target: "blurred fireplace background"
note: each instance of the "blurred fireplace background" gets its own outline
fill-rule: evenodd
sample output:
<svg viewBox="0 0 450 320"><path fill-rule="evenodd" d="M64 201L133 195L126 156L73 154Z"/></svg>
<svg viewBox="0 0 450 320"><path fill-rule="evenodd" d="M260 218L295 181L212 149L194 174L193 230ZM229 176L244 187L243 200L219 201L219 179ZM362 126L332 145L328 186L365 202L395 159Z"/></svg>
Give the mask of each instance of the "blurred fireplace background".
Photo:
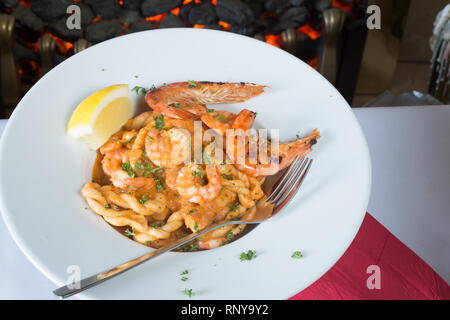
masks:
<svg viewBox="0 0 450 320"><path fill-rule="evenodd" d="M181 27L204 28L236 33L255 38L290 52L323 74L337 88L350 104L357 106L362 97L368 99L382 92L367 90L373 77L380 86L390 81L377 78L377 71L385 76L387 70L395 69L400 43L410 4L417 0L126 0L0 0L1 111L0 118L7 118L22 96L49 70L74 54L100 42L126 34L152 29ZM378 4L382 9L383 29L368 31L366 25L366 9L369 4ZM81 10L81 29L69 30L66 25L68 17L67 8L75 3ZM387 55L389 62L380 61L375 71L372 64Z"/></svg>
<svg viewBox="0 0 450 320"><path fill-rule="evenodd" d="M292 53L329 78L350 102L355 88L366 35L365 21L366 1L360 0L30 0L26 1L12 0L0 0L1 17L0 22L0 38L2 42L2 65L11 65L1 69L2 103L3 117L8 114L7 109L12 110L21 98L46 72L72 55L92 45L119 36L146 30L181 27L204 28L236 33L261 40ZM67 8L75 3L81 10L81 29L69 30L66 25L68 17Z"/></svg>

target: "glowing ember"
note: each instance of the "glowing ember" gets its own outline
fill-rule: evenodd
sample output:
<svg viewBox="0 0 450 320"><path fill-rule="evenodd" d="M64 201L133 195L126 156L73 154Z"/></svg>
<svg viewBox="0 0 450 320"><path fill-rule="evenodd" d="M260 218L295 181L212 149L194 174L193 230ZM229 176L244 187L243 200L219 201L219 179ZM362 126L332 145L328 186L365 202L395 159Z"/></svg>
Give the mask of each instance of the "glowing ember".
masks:
<svg viewBox="0 0 450 320"><path fill-rule="evenodd" d="M336 8L339 8L343 10L348 12L351 11L352 8L352 4L345 4L340 0L332 0L332 6Z"/></svg>
<svg viewBox="0 0 450 320"><path fill-rule="evenodd" d="M161 14L154 16L150 17L146 17L145 20L150 21L155 21L159 22L168 14L166 13L162 14Z"/></svg>
<svg viewBox="0 0 450 320"><path fill-rule="evenodd" d="M94 23L99 21L102 20L100 17L95 17L97 18L94 18L92 22Z"/></svg>
<svg viewBox="0 0 450 320"><path fill-rule="evenodd" d="M318 70L318 59L317 57L313 59L306 63L309 65L313 68L317 70Z"/></svg>
<svg viewBox="0 0 450 320"><path fill-rule="evenodd" d="M194 0L184 0L182 4L185 5L190 3Z"/></svg>
<svg viewBox="0 0 450 320"><path fill-rule="evenodd" d="M174 8L176 9L172 9L170 12L173 14L178 16L180 12L180 8Z"/></svg>
<svg viewBox="0 0 450 320"><path fill-rule="evenodd" d="M193 27L194 28L203 28L206 26L204 25L195 24Z"/></svg>
<svg viewBox="0 0 450 320"><path fill-rule="evenodd" d="M223 21L219 21L218 24L224 28L224 30L229 30L231 27L231 25Z"/></svg>
<svg viewBox="0 0 450 320"><path fill-rule="evenodd" d="M307 24L297 29L298 31L303 33L307 35L312 39L315 40L319 38L320 38L321 34L316 30L312 28L309 24Z"/></svg>
<svg viewBox="0 0 450 320"><path fill-rule="evenodd" d="M19 3L26 7L31 8L31 2L29 1L19 1Z"/></svg>
<svg viewBox="0 0 450 320"><path fill-rule="evenodd" d="M47 33L48 35L54 39L55 39L56 43L56 45L58 48L59 52L65 55L71 50L73 49L73 44L69 42L67 42L60 38L50 33Z"/></svg>
<svg viewBox="0 0 450 320"><path fill-rule="evenodd" d="M212 5L216 6L217 4L217 0L213 0L211 1Z"/></svg>
<svg viewBox="0 0 450 320"><path fill-rule="evenodd" d="M280 35L267 34L266 37L266 42L270 44L279 48L280 48L280 44L282 40L282 36Z"/></svg>
<svg viewBox="0 0 450 320"><path fill-rule="evenodd" d="M121 6L123 6L123 1L121 0L119 2L120 7Z"/></svg>

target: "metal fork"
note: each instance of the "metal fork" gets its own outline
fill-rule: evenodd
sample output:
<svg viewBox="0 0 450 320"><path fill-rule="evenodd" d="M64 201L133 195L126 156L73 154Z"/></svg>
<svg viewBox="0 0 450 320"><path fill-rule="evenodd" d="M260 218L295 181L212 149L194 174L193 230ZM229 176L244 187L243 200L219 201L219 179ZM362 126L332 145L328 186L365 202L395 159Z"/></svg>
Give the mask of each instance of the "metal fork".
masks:
<svg viewBox="0 0 450 320"><path fill-rule="evenodd" d="M204 234L213 230L224 226L242 224L259 224L273 217L285 207L295 195L298 191L312 164L312 159L298 156L294 161L289 168L282 173L275 176L270 179L264 184L265 194L270 194L258 201L255 215L252 220L246 220L230 221L214 224L203 230L185 237L155 250L135 259L129 261L113 268L102 272L81 280L79 285L68 285L58 288L52 292L63 299L76 294L101 283L137 266L142 263L158 256L166 252L177 248L195 239Z"/></svg>

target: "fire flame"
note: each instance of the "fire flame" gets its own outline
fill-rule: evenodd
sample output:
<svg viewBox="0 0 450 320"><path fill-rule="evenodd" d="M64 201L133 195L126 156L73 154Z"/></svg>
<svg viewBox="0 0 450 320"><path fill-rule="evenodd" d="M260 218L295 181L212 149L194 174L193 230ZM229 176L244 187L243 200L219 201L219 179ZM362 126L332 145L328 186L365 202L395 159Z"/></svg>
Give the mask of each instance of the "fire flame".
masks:
<svg viewBox="0 0 450 320"><path fill-rule="evenodd" d="M206 26L204 25L195 24L193 27L194 28L203 28Z"/></svg>
<svg viewBox="0 0 450 320"><path fill-rule="evenodd" d="M150 21L155 21L159 22L168 14L166 13L162 14L160 14L155 16L147 17L146 16L145 20Z"/></svg>
<svg viewBox="0 0 450 320"><path fill-rule="evenodd" d="M231 27L231 25L223 21L218 21L218 24L223 27L224 30L226 31L230 29Z"/></svg>
<svg viewBox="0 0 450 320"><path fill-rule="evenodd" d="M321 34L316 30L312 28L309 24L307 24L297 29L298 31L307 35L312 39L315 40L319 38L320 38Z"/></svg>
<svg viewBox="0 0 450 320"><path fill-rule="evenodd" d="M352 7L352 4L345 4L340 0L332 0L332 7L337 8L339 8L343 10L348 12L351 11Z"/></svg>
<svg viewBox="0 0 450 320"><path fill-rule="evenodd" d="M59 52L63 54L63 55L67 55L71 49L72 50L74 48L73 44L69 42L67 42L60 38L50 33L47 33L48 35L54 39L55 39L56 45L58 48Z"/></svg>
<svg viewBox="0 0 450 320"><path fill-rule="evenodd" d="M267 34L266 37L266 41L267 43L277 47L279 48L281 47L280 44L282 40L282 38L281 34L279 35Z"/></svg>

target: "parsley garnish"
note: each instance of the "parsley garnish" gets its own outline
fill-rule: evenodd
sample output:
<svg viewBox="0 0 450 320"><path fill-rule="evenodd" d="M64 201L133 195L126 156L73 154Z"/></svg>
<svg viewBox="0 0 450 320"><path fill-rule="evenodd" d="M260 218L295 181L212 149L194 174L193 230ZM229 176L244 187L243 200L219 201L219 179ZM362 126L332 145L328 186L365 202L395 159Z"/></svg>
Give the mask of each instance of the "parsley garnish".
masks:
<svg viewBox="0 0 450 320"><path fill-rule="evenodd" d="M222 178L226 179L227 180L233 180L233 177L229 175L223 174L221 174Z"/></svg>
<svg viewBox="0 0 450 320"><path fill-rule="evenodd" d="M120 141L120 143L124 144L128 144L133 140L135 139L138 133L136 132L129 140L125 141Z"/></svg>
<svg viewBox="0 0 450 320"><path fill-rule="evenodd" d="M213 118L217 120L222 123L224 123L228 122L228 120L224 115L219 113L219 114L214 115Z"/></svg>
<svg viewBox="0 0 450 320"><path fill-rule="evenodd" d="M291 256L291 258L298 259L302 258L303 256L301 252L299 251L295 251Z"/></svg>
<svg viewBox="0 0 450 320"><path fill-rule="evenodd" d="M234 235L232 231L233 230L228 230L227 235L226 233L226 238L228 242L231 242L233 239Z"/></svg>
<svg viewBox="0 0 450 320"><path fill-rule="evenodd" d="M146 245L151 246L152 245L152 241L146 241Z"/></svg>
<svg viewBox="0 0 450 320"><path fill-rule="evenodd" d="M147 89L143 88L145 87L136 86L131 90L136 92L136 94L141 95L143 95L147 93Z"/></svg>
<svg viewBox="0 0 450 320"><path fill-rule="evenodd" d="M139 201L141 204L145 204L145 203L148 199L148 195L145 194L141 196L141 200L140 198Z"/></svg>
<svg viewBox="0 0 450 320"><path fill-rule="evenodd" d="M230 211L234 211L233 212L237 210L240 205L240 203L239 202L235 202L235 203L230 209Z"/></svg>
<svg viewBox="0 0 450 320"><path fill-rule="evenodd" d="M214 109L207 109L207 112L210 113L214 112Z"/></svg>
<svg viewBox="0 0 450 320"><path fill-rule="evenodd" d="M107 210L111 208L109 204L106 204L105 206L105 210L106 208Z"/></svg>
<svg viewBox="0 0 450 320"><path fill-rule="evenodd" d="M132 228L131 226L131 230L127 228L124 233L125 233L126 236L133 236L135 235L134 230L133 226Z"/></svg>
<svg viewBox="0 0 450 320"><path fill-rule="evenodd" d="M163 115L158 115L160 116L154 117L155 122L154 127L154 128L158 130L162 130L164 127L165 126L164 117Z"/></svg>
<svg viewBox="0 0 450 320"><path fill-rule="evenodd" d="M133 171L129 162L127 162L122 165L122 170L126 172L133 178L137 177L136 176L135 172Z"/></svg>
<svg viewBox="0 0 450 320"><path fill-rule="evenodd" d="M154 138L149 135L147 135L148 139L149 139L149 143L152 143L154 140Z"/></svg>
<svg viewBox="0 0 450 320"><path fill-rule="evenodd" d="M198 233L199 229L198 228L198 224L196 221L193 228L196 233Z"/></svg>
<svg viewBox="0 0 450 320"><path fill-rule="evenodd" d="M158 228L157 229L161 228L164 224L163 222L155 222L150 225L154 228Z"/></svg>
<svg viewBox="0 0 450 320"><path fill-rule="evenodd" d="M181 281L185 281L184 282L188 280L188 278L187 277L183 277L182 276Z"/></svg>
<svg viewBox="0 0 450 320"><path fill-rule="evenodd" d="M190 88L195 88L197 84L196 83L195 81L191 80L188 81L189 87Z"/></svg>
<svg viewBox="0 0 450 320"><path fill-rule="evenodd" d="M190 272L186 269L179 274L181 275L185 275L189 273Z"/></svg>
<svg viewBox="0 0 450 320"><path fill-rule="evenodd" d="M197 176L201 177L199 178L204 178L205 175L204 175L203 171L199 170L200 171L193 171L192 174L194 177Z"/></svg>
<svg viewBox="0 0 450 320"><path fill-rule="evenodd" d="M192 289L189 289L185 288L183 292L184 294L189 296L190 298L195 295L195 291L194 293Z"/></svg>
<svg viewBox="0 0 450 320"><path fill-rule="evenodd" d="M174 106L176 108L180 108L180 104L178 103L173 103L172 106Z"/></svg>
<svg viewBox="0 0 450 320"><path fill-rule="evenodd" d="M159 190L165 190L165 187L162 181L161 180L161 179L156 173L152 172L153 177L156 183L156 189Z"/></svg>
<svg viewBox="0 0 450 320"><path fill-rule="evenodd" d="M254 258L256 258L256 251L254 250L249 250L247 253L243 252L242 252L240 256L240 260L241 262L246 260L250 260L249 261L253 259Z"/></svg>

